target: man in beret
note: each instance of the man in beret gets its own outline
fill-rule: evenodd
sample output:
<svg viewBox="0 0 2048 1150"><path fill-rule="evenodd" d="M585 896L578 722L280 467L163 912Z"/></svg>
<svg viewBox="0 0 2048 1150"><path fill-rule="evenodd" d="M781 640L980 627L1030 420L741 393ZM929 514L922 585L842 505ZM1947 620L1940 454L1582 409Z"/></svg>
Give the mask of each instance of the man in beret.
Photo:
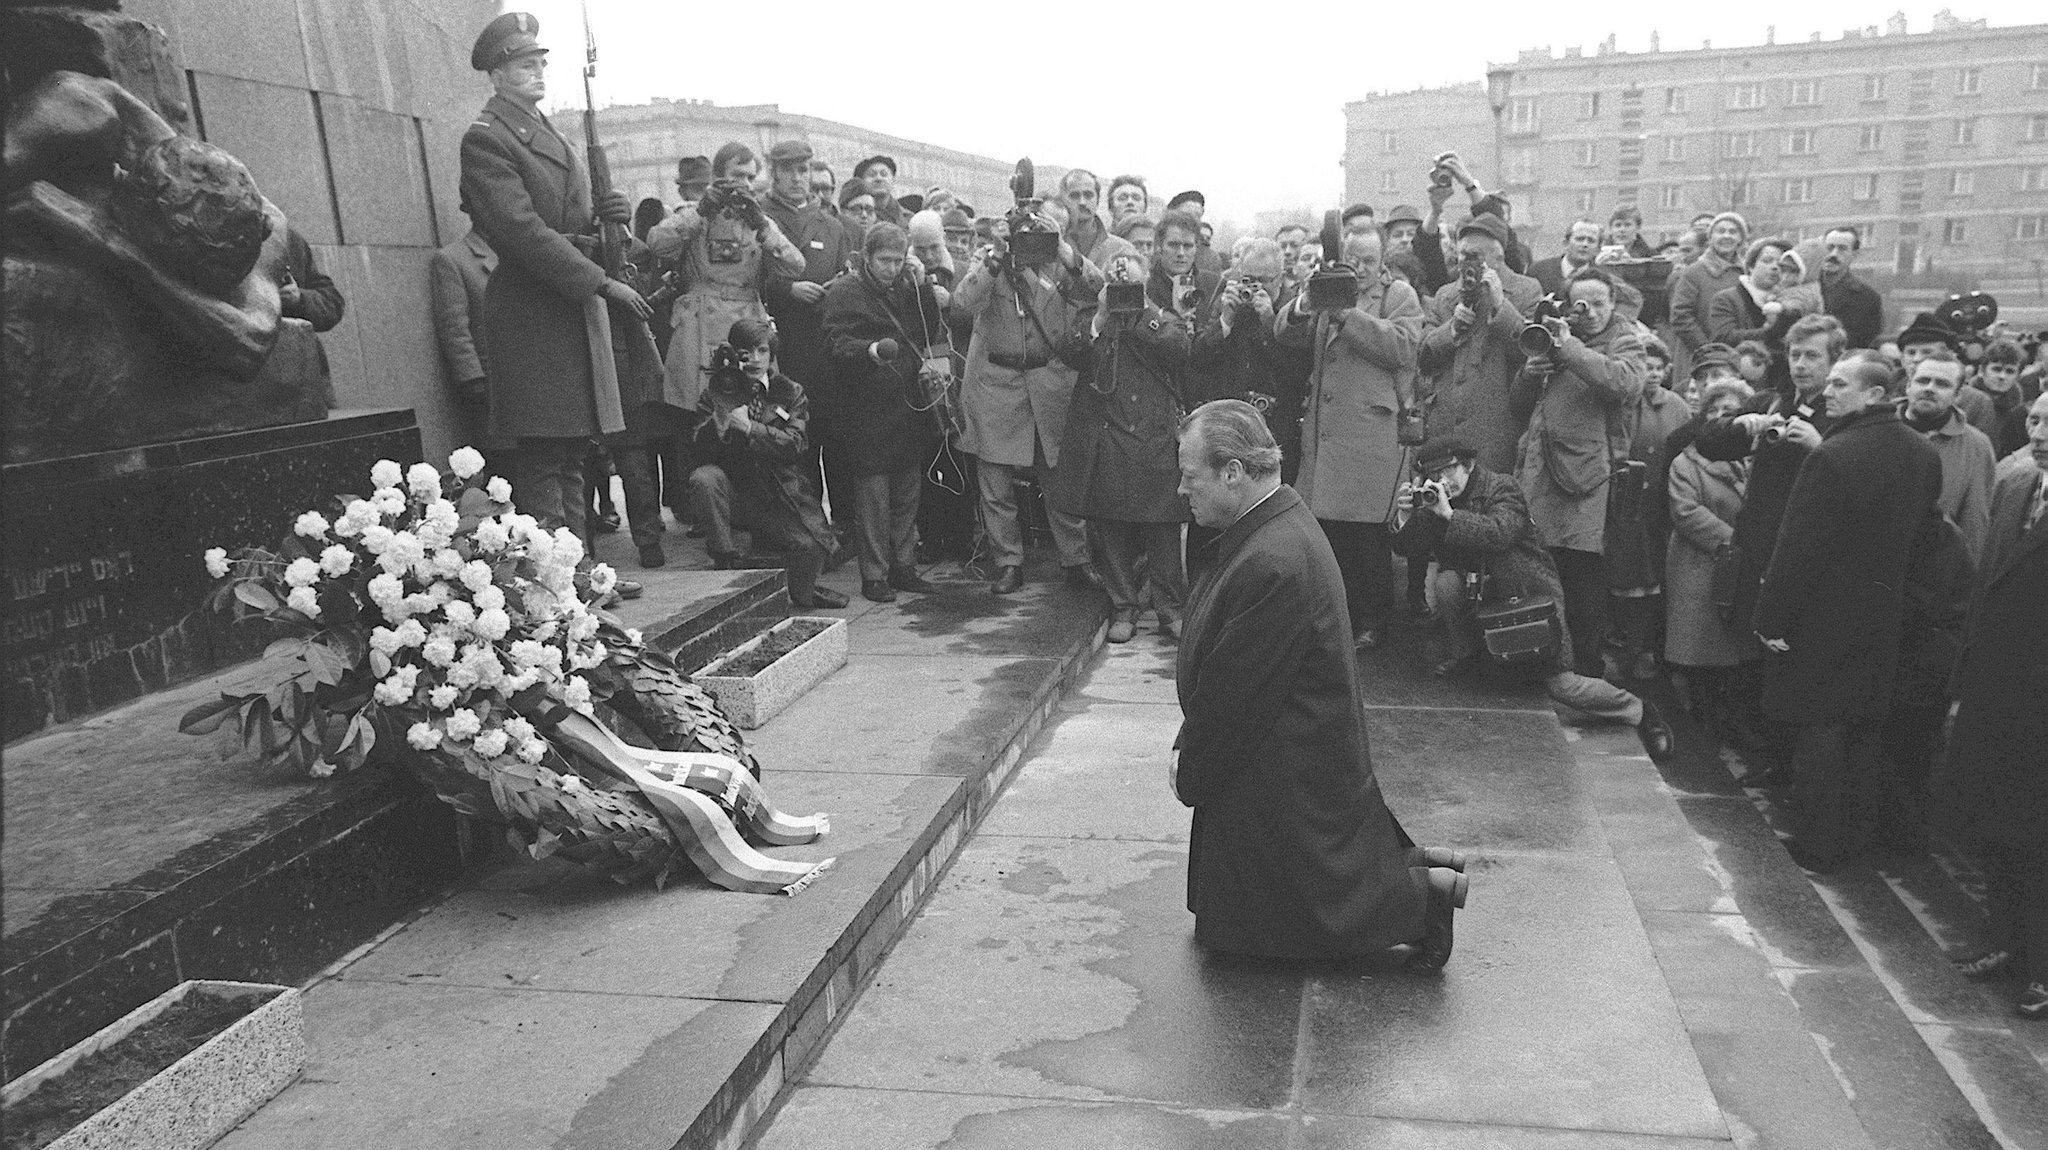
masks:
<svg viewBox="0 0 2048 1150"><path fill-rule="evenodd" d="M779 338L778 359L783 372L802 386L811 399L809 447L814 482L821 460L823 439L832 421L831 361L825 342L820 304L827 284L847 266L853 250L842 221L811 200L809 182L814 151L808 143L796 139L777 142L767 151L771 185L761 207L802 255L806 266L801 274L790 275L771 262L761 292ZM852 507L852 489L832 490L835 511Z"/></svg>
<svg viewBox="0 0 2048 1150"><path fill-rule="evenodd" d="M898 203L893 184L898 172L896 160L886 155L878 154L861 161L854 169L853 179L863 184L874 200L875 222L889 222L901 227L907 226L907 215ZM846 199L842 196L842 207Z"/></svg>
<svg viewBox="0 0 2048 1150"><path fill-rule="evenodd" d="M651 308L632 286L609 276L587 252L601 221L623 225L631 221L631 203L615 190L593 207L590 181L579 156L538 107L546 92L546 50L537 43L538 21L528 13L507 13L490 22L474 44L471 66L489 76L494 91L461 143L461 195L470 206L472 222L499 257L486 289L483 328L492 359L489 380L492 432L519 440L511 476L518 505L550 527L566 526L588 541L582 461L589 440L625 431L627 414L644 401L646 383L635 370L621 377L613 336L631 326L644 335ZM657 355L652 391L660 393Z"/></svg>

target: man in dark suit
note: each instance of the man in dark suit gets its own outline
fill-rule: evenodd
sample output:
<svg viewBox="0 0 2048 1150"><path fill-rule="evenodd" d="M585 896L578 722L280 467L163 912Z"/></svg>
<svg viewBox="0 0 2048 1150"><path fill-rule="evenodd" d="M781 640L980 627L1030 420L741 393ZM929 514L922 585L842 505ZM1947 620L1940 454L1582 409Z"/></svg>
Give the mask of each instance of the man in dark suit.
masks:
<svg viewBox="0 0 2048 1150"><path fill-rule="evenodd" d="M1557 257L1541 261L1531 268L1529 274L1536 279L1545 294L1561 294L1572 274L1581 268L1591 265L1599 250L1603 229L1597 221L1582 217L1571 225L1563 253Z"/></svg>
<svg viewBox="0 0 2048 1150"><path fill-rule="evenodd" d="M1837 317L1848 333L1849 346L1853 348L1875 347L1878 335L1884 329L1883 302L1879 292L1850 271L1860 248L1860 235L1856 229L1847 226L1830 229L1825 235L1820 280L1825 313Z"/></svg>
<svg viewBox="0 0 2048 1150"><path fill-rule="evenodd" d="M643 323L652 310L633 287L608 275L575 241L593 234L599 220L624 225L631 221L631 204L615 190L593 211L589 179L574 150L538 108L545 93L546 50L537 42L537 20L527 13L507 13L488 24L472 49L472 67L489 75L495 93L465 134L461 147L461 190L475 226L500 257L486 290L483 331L494 363L490 375L492 432L519 440L512 476L517 505L550 527L565 526L588 540L582 462L590 439L626 430L626 413L642 401L642 380L621 378L613 354L609 305Z"/></svg>
<svg viewBox="0 0 2048 1150"><path fill-rule="evenodd" d="M1835 424L1799 469L1751 622L1767 650L1763 702L1770 717L1798 725L1792 757L1796 805L1789 849L1802 866L1825 873L1875 844L1880 814L1896 797L1881 795L1881 732L1899 659L1904 617L1903 593L1911 544L1924 517L1937 513L1942 464L1932 445L1904 424L1890 400L1891 368L1875 352L1856 351L1834 364L1822 395Z"/></svg>
<svg viewBox="0 0 2048 1150"><path fill-rule="evenodd" d="M778 367L808 393L814 406L808 447L813 475L821 471L823 440L829 429L833 404L831 360L823 331L821 305L826 285L848 267L853 248L843 223L822 204L812 201L808 185L814 152L810 144L797 140L778 141L767 152L771 185L761 208L803 256L806 265L802 275L788 276L770 260L762 288L763 301L776 326ZM834 516L847 519L853 502L852 484L828 476Z"/></svg>
<svg viewBox="0 0 2048 1150"><path fill-rule="evenodd" d="M1280 452L1257 408L1238 399L1204 403L1182 421L1178 445L1179 486L1197 522L1218 532L1205 572L1192 592L1177 663L1177 692L1185 718L1175 741L1171 780L1179 800L1193 808L1187 904L1196 917L1195 941L1220 951L1290 959L1350 958L1414 944L1410 964L1421 970L1439 970L1451 953L1453 908L1464 900L1465 878L1441 852L1414 851L1384 802L1373 773L1343 580L1322 529L1299 496L1279 482Z"/></svg>

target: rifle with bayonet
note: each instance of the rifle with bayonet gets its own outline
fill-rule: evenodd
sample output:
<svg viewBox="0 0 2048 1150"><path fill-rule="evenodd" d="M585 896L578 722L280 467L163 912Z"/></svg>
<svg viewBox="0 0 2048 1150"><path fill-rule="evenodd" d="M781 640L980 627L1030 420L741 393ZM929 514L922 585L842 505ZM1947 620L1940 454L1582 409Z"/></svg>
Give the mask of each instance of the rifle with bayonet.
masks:
<svg viewBox="0 0 2048 1150"><path fill-rule="evenodd" d="M613 186L607 154L599 141L593 87L597 66L597 49L586 2L582 10L586 44L586 61L583 74L586 99L583 118L587 162L593 204L602 204L611 194ZM625 257L628 244L628 233L625 225L599 220L596 259L610 279L628 282Z"/></svg>

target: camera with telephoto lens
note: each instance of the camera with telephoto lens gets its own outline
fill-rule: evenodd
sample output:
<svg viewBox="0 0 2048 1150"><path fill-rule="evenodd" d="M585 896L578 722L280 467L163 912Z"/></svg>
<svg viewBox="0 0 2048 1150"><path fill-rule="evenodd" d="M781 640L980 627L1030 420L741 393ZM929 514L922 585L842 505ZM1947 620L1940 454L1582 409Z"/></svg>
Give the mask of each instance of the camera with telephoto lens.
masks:
<svg viewBox="0 0 2048 1150"><path fill-rule="evenodd" d="M1043 200L1035 194L1035 170L1031 160L1027 157L1018 161L1010 183L1015 203L1006 217L1008 228L1008 257L1013 266L1035 268L1054 263L1059 257L1060 234L1039 215Z"/></svg>
<svg viewBox="0 0 2048 1150"><path fill-rule="evenodd" d="M736 221L749 228L758 229L765 225L766 219L749 183L742 179L724 178L715 181L707 188L702 199L703 205L713 210L702 213L710 217L723 216Z"/></svg>
<svg viewBox="0 0 2048 1150"><path fill-rule="evenodd" d="M1518 345L1525 354L1531 356L1548 353L1555 348L1556 342L1545 321L1555 319L1568 321L1590 314L1590 306L1584 301L1568 301L1562 295L1554 293L1541 298L1536 305L1530 322L1522 329L1517 338Z"/></svg>
<svg viewBox="0 0 2048 1150"><path fill-rule="evenodd" d="M1340 212L1330 209L1325 215L1320 240L1323 256L1322 266L1308 279L1304 295L1308 310L1316 312L1338 312L1356 306L1359 280L1356 270L1341 260L1342 230Z"/></svg>
<svg viewBox="0 0 2048 1150"><path fill-rule="evenodd" d="M1114 318L1134 318L1143 314L1146 303L1146 285L1131 275L1128 262L1120 259L1112 261L1112 270L1106 285L1105 300L1105 313Z"/></svg>
<svg viewBox="0 0 2048 1150"><path fill-rule="evenodd" d="M1256 300L1258 293L1264 289L1263 285L1256 281L1240 277L1233 281L1236 287L1237 299L1235 310L1240 318L1253 316L1257 314Z"/></svg>

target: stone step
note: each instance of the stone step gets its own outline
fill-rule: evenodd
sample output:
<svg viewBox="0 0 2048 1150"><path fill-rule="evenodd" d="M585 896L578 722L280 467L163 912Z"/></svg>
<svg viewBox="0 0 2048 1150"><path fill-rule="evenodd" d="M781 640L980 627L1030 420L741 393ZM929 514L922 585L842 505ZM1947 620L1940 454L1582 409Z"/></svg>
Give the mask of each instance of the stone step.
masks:
<svg viewBox="0 0 2048 1150"><path fill-rule="evenodd" d="M203 738L178 734L178 717L201 701L275 682L275 670L258 661L157 693L11 745L5 760L5 841L0 847L5 903L4 1023L0 1023L4 1079L21 1073L171 986L192 977L297 984L415 909L461 875L465 862L455 815L429 792L388 771L372 769L326 780L281 775L251 763L230 731ZM671 648L692 649L779 618L789 608L780 571L671 571L650 578L647 598L622 605L620 616Z"/></svg>

